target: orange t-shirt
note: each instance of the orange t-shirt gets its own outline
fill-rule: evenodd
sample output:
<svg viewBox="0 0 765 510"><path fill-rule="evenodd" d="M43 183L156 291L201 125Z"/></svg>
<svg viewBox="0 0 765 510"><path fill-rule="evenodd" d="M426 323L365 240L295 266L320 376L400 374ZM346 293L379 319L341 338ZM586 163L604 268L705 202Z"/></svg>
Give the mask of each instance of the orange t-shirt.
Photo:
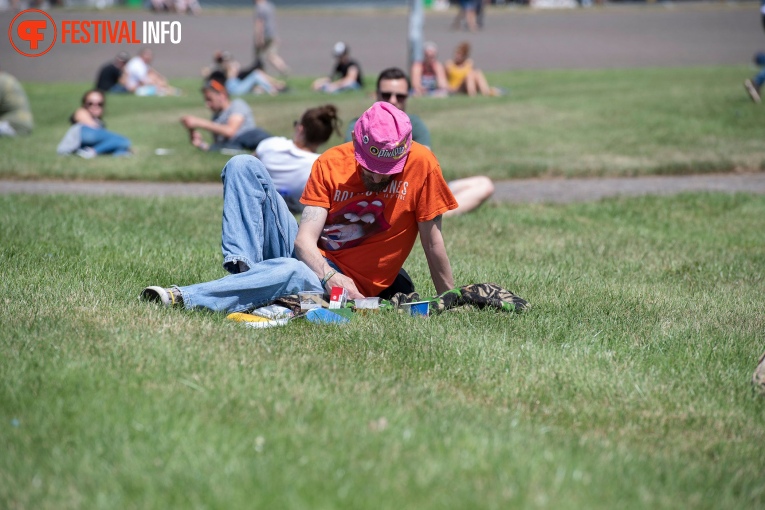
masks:
<svg viewBox="0 0 765 510"><path fill-rule="evenodd" d="M315 162L301 199L302 204L328 209L328 215L318 246L323 255L337 265L345 275L353 279L359 291L366 296L376 296L392 284L413 246L418 234L417 223L427 221L457 207L457 203L443 177L437 160L428 148L413 141L407 161L402 172L394 175L388 186L381 192L367 191L361 178L361 169L354 157L353 143L349 142L325 151Z"/></svg>

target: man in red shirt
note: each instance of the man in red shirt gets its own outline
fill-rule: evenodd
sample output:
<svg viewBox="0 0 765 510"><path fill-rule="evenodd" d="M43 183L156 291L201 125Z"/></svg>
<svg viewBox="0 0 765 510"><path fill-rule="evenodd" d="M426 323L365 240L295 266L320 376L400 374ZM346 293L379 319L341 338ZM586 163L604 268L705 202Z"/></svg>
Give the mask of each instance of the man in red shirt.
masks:
<svg viewBox="0 0 765 510"><path fill-rule="evenodd" d="M168 304L181 304L187 308L199 307L231 312L248 310L281 296L307 290L328 290L334 286L345 287L351 299L379 295L393 283L419 235L437 293L454 288L453 276L441 229L441 216L458 205L443 177L437 160L430 150L412 140L410 121L406 114L387 102L377 102L360 117L354 129L354 140L328 150L317 159L301 199L305 206L299 228L258 159L240 155L229 161L223 172L224 190L223 250L225 268L233 274L219 280L183 287L147 287L141 296Z"/></svg>

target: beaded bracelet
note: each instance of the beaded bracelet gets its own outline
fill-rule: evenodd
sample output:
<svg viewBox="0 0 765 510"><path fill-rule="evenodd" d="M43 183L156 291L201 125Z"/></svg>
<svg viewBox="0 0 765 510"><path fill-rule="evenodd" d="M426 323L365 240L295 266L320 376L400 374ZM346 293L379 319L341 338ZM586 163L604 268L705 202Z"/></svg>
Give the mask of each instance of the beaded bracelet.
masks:
<svg viewBox="0 0 765 510"><path fill-rule="evenodd" d="M336 274L337 274L337 271L331 269L324 277L321 281L322 289L330 279Z"/></svg>

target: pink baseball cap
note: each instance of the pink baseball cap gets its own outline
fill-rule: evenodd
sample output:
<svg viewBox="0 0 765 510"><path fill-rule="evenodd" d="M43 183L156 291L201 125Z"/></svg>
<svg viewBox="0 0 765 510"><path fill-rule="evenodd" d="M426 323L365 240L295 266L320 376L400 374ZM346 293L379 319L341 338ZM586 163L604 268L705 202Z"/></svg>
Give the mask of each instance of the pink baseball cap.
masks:
<svg viewBox="0 0 765 510"><path fill-rule="evenodd" d="M412 129L409 117L397 107L386 102L376 102L358 119L354 127L354 149L356 162L371 172L386 175L394 174L402 172L410 151L412 140Z"/></svg>

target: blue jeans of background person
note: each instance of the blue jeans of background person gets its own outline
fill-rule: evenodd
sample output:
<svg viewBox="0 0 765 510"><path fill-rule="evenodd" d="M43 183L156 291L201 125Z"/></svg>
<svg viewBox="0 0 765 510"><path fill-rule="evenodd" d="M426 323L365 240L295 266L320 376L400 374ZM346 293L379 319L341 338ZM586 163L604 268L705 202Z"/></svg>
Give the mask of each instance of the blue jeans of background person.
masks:
<svg viewBox="0 0 765 510"><path fill-rule="evenodd" d="M221 174L224 192L222 236L223 267L232 274L218 280L177 288L181 291L185 307L189 309L200 307L216 311L236 312L251 309L265 304L281 296L293 294L306 290L323 291L320 280L308 266L294 258L294 242L298 228L297 222L275 188L263 164L255 157L248 155L239 155L228 161Z"/></svg>
<svg viewBox="0 0 765 510"><path fill-rule="evenodd" d="M226 88L230 95L243 95L252 91L254 87L259 86L267 93L271 94L274 92L274 88L261 74L258 70L254 70L244 78L240 79L236 77L228 78L226 82Z"/></svg>
<svg viewBox="0 0 765 510"><path fill-rule="evenodd" d="M106 130L101 128L93 128L83 125L81 129L81 147L92 147L98 155L104 154L121 155L129 154L131 143L128 139L121 135Z"/></svg>

